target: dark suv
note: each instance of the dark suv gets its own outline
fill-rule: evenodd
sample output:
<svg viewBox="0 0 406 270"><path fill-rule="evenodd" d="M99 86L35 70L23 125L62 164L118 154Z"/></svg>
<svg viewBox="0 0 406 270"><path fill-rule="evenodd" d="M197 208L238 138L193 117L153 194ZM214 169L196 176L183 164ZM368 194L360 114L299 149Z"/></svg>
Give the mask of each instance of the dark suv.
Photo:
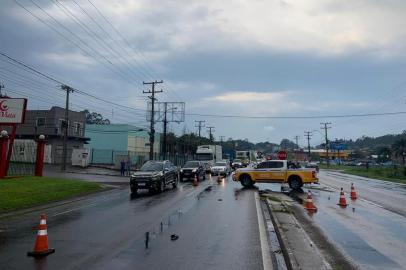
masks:
<svg viewBox="0 0 406 270"><path fill-rule="evenodd" d="M204 164L200 161L187 161L180 171L180 180L183 181L183 179L188 178L194 178L196 175L198 179L199 180L204 180L205 178L205 168Z"/></svg>
<svg viewBox="0 0 406 270"><path fill-rule="evenodd" d="M147 161L140 169L131 175L130 180L130 187L132 193L136 193L140 189L148 189L150 193L157 192L162 192L167 185L171 184L173 188L176 188L178 183L178 172L176 167L169 161Z"/></svg>

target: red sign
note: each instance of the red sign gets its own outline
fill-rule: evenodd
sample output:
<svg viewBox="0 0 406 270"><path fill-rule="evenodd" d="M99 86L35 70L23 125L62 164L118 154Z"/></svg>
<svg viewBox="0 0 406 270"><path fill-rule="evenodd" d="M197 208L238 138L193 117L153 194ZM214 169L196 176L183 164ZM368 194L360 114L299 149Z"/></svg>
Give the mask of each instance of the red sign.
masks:
<svg viewBox="0 0 406 270"><path fill-rule="evenodd" d="M3 124L19 124L24 123L24 118L26 109L27 101L26 99L20 98L0 98L0 123Z"/></svg>
<svg viewBox="0 0 406 270"><path fill-rule="evenodd" d="M288 155L287 156L287 152L285 151L279 151L277 154L278 159L281 160L286 160Z"/></svg>

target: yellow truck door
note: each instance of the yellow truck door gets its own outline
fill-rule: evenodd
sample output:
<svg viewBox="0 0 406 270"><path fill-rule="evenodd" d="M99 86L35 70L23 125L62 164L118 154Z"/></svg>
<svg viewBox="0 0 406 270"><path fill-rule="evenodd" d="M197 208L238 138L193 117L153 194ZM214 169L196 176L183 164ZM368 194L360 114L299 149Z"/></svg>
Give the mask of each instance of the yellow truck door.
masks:
<svg viewBox="0 0 406 270"><path fill-rule="evenodd" d="M268 161L268 174L269 180L274 180L278 182L282 182L285 181L287 169L286 171L285 161Z"/></svg>
<svg viewBox="0 0 406 270"><path fill-rule="evenodd" d="M270 179L270 177L268 169L268 161L263 162L259 163L253 171L254 180L266 180Z"/></svg>

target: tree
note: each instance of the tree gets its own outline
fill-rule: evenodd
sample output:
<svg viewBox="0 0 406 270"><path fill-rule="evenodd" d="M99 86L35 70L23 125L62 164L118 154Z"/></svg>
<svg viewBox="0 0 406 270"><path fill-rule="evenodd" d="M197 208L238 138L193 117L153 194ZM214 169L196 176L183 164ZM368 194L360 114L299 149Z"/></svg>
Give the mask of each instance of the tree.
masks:
<svg viewBox="0 0 406 270"><path fill-rule="evenodd" d="M403 139L403 138L395 142L392 146L392 150L396 157L402 157L402 164L405 165L406 151L406 139Z"/></svg>
<svg viewBox="0 0 406 270"><path fill-rule="evenodd" d="M377 150L378 158L377 162L385 162L389 161L392 154L392 152L390 148L388 147L379 147Z"/></svg>
<svg viewBox="0 0 406 270"><path fill-rule="evenodd" d="M100 114L95 112L90 112L87 110L82 111L85 113L86 119L86 124L106 125L108 125L110 124L110 120L106 118L102 118L104 117Z"/></svg>
<svg viewBox="0 0 406 270"><path fill-rule="evenodd" d="M280 144L281 148L286 150L290 149L292 150L296 148L296 144L292 141L288 139L285 138L284 140L283 138Z"/></svg>

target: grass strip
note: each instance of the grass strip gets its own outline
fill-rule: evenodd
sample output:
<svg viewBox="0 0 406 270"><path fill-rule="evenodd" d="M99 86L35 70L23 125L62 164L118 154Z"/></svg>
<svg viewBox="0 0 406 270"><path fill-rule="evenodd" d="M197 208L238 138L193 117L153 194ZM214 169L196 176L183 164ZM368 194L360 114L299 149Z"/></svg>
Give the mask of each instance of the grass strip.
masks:
<svg viewBox="0 0 406 270"><path fill-rule="evenodd" d="M0 179L0 213L12 211L48 203L65 199L98 191L102 189L102 186L96 183L87 182L79 180L66 179L62 178L26 176L16 178Z"/></svg>
<svg viewBox="0 0 406 270"><path fill-rule="evenodd" d="M359 176L375 179L388 181L397 183L401 183L406 184L406 167L401 166L391 167L370 167L367 169L364 167L354 166L332 165L328 167L324 164L319 167L325 169L338 170L343 173Z"/></svg>

